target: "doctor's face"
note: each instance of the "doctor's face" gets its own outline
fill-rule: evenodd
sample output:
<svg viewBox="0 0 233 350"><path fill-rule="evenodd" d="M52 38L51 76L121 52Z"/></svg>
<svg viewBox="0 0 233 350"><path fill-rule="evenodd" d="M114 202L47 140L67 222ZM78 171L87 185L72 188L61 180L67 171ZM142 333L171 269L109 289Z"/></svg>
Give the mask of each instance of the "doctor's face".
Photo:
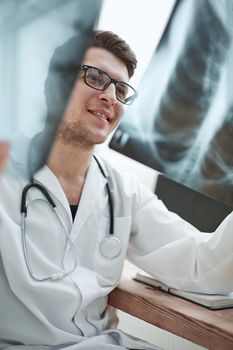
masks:
<svg viewBox="0 0 233 350"><path fill-rule="evenodd" d="M118 124L124 110L124 104L117 100L115 90L115 85L111 83L104 91L97 90L87 85L84 80L84 71L81 71L79 74L65 112L64 118L60 130L60 134L66 143L77 144L84 146L92 146L104 142L108 136ZM91 47L87 51L83 61L84 65L95 67L105 72L114 79L126 82L129 80L127 68L122 60L117 58L111 53L106 50L101 48Z"/></svg>

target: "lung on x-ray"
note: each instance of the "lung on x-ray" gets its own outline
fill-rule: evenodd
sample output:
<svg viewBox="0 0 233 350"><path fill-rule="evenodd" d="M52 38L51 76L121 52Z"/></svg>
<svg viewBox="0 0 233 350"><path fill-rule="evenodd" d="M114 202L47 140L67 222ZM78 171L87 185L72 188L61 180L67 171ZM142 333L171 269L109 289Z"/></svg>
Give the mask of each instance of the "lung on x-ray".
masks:
<svg viewBox="0 0 233 350"><path fill-rule="evenodd" d="M215 0L198 1L194 0L177 0L160 41L153 55L142 80L139 86L139 96L127 110L121 122L110 143L110 147L164 174L174 180L233 207L233 54L233 2L226 0L221 1Z"/></svg>
<svg viewBox="0 0 233 350"><path fill-rule="evenodd" d="M42 0L38 1L28 0L9 0L0 2L0 78L1 91L0 98L0 140L11 140L11 157L6 174L31 177L45 162L56 131L61 119L81 62L85 52L92 38L92 33L100 12L101 0L71 0L67 1L61 0ZM76 36L66 53L62 53L52 67L49 63L55 49L74 36ZM45 80L50 69L50 79L47 90L47 96L45 96ZM49 96L50 102L46 102Z"/></svg>

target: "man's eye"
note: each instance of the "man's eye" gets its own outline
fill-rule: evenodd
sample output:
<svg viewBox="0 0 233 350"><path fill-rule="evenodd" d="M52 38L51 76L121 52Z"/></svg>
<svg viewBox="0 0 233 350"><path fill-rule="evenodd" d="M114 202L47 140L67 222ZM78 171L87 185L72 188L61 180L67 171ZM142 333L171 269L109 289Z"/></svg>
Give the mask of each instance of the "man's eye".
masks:
<svg viewBox="0 0 233 350"><path fill-rule="evenodd" d="M87 78L91 81L95 82L100 83L102 80L101 76L96 74L89 74Z"/></svg>
<svg viewBox="0 0 233 350"><path fill-rule="evenodd" d="M122 84L117 84L116 88L117 96L123 98L125 98L127 94L128 89L127 88L127 87Z"/></svg>
<svg viewBox="0 0 233 350"><path fill-rule="evenodd" d="M90 71L92 70L88 71L87 77L86 77L90 84L91 83L97 85L102 85L104 80L103 76L104 75L97 71Z"/></svg>

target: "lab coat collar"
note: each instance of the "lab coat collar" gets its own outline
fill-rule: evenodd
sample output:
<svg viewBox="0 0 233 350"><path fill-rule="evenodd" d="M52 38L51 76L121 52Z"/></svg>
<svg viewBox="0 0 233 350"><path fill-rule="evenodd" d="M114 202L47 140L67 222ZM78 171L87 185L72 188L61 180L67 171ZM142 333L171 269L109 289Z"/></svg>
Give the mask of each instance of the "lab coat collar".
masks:
<svg viewBox="0 0 233 350"><path fill-rule="evenodd" d="M79 223L78 224L75 230L75 236L80 231L84 223L88 217L100 194L107 182L109 180L103 176L96 162L93 157L87 173L77 213L75 219L75 223ZM35 180L42 184L48 190L58 199L65 209L69 217L71 224L72 222L72 218L70 209L68 201L58 180L51 170L46 165L35 174ZM73 235L73 233L70 234Z"/></svg>

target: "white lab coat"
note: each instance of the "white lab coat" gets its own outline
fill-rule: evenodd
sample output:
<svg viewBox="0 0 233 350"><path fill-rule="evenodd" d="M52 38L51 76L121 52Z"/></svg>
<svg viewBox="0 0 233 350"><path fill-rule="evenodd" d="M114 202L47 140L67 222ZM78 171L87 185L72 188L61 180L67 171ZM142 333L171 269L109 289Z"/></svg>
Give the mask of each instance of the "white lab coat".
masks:
<svg viewBox="0 0 233 350"><path fill-rule="evenodd" d="M110 179L109 183L114 202L115 234L121 240L123 247L121 254L117 258L107 259L102 256L99 249L100 242L105 238L109 231L109 206L105 180L94 159L89 169L77 213L73 224L68 202L56 177L46 166L36 174L36 180L45 186L53 198L75 245L78 258L78 266L72 274L61 281L36 282L29 275L23 254L20 224L20 198L25 181L2 177L0 181L0 308L0 349L9 344L9 349L31 350L64 349L68 350L113 349L133 348L138 349L153 349L148 345L140 343L129 337L119 330L109 328L111 323L106 307L108 293L113 290L120 280L125 257L166 284L178 288L195 291L225 293L233 291L233 241L232 237L233 215L227 217L214 234L202 233L176 215L168 211L160 200L138 181L136 177L121 173L105 161L103 165L106 173ZM29 208L26 228L29 258L33 272L41 276L57 271L62 264L68 269L73 263L71 251L67 246L64 254L66 239L63 229L38 190L32 189L28 195Z"/></svg>

